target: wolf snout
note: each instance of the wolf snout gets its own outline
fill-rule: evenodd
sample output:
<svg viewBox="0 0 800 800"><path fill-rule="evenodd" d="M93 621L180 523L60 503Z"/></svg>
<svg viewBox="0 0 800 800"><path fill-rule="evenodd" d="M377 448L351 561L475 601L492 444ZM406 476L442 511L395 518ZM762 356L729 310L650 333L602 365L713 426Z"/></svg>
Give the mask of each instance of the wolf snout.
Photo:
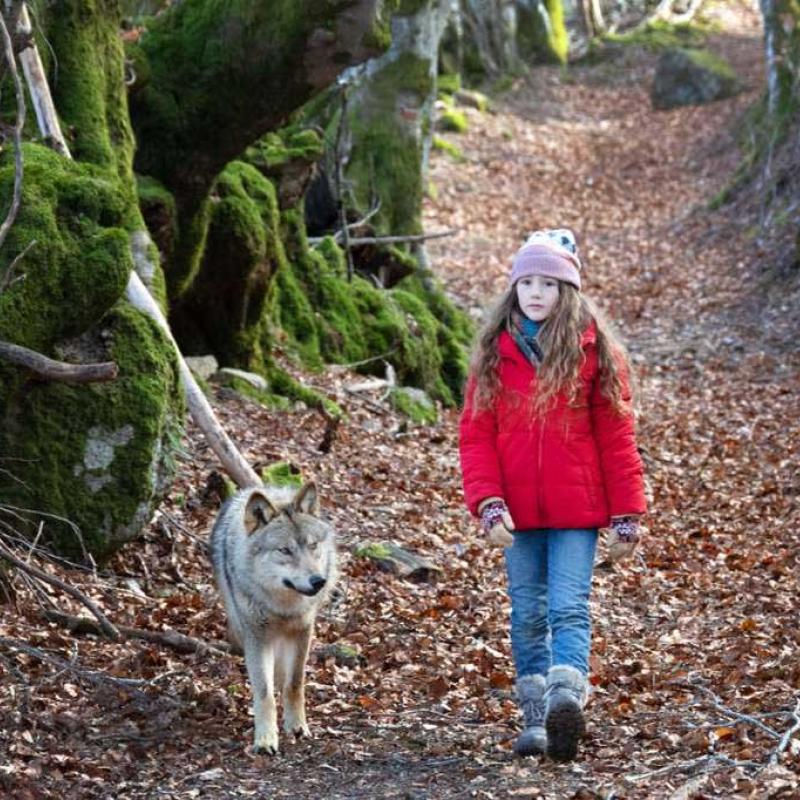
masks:
<svg viewBox="0 0 800 800"><path fill-rule="evenodd" d="M285 586L307 596L315 596L327 583L327 579L319 575L312 575L308 581L309 587L297 586L293 582L286 578L283 580L284 586Z"/></svg>

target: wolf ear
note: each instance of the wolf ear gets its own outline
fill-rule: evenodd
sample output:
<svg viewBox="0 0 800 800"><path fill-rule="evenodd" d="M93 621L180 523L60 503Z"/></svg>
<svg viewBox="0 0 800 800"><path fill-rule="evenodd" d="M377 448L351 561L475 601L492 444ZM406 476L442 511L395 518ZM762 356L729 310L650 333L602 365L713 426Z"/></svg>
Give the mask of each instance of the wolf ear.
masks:
<svg viewBox="0 0 800 800"><path fill-rule="evenodd" d="M320 507L316 485L314 481L307 481L299 490L293 501L293 506L298 512L309 514L313 516L318 516L320 512Z"/></svg>
<svg viewBox="0 0 800 800"><path fill-rule="evenodd" d="M253 492L248 500L244 515L244 525L248 534L252 534L259 527L266 524L279 513L278 511L266 496L258 491Z"/></svg>

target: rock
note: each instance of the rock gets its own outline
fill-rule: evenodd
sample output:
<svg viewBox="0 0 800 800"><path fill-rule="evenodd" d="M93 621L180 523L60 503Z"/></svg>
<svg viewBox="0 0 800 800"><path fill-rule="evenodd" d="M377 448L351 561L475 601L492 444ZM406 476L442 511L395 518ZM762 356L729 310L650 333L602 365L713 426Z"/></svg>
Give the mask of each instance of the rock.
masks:
<svg viewBox="0 0 800 800"><path fill-rule="evenodd" d="M741 86L731 66L722 58L703 49L675 48L664 52L658 62L651 92L651 101L654 108L663 110L685 105L702 104L729 97L741 90Z"/></svg>
<svg viewBox="0 0 800 800"><path fill-rule="evenodd" d="M489 103L487 96L477 91L460 89L455 92L454 99L458 105L474 108L482 112L488 111Z"/></svg>
<svg viewBox="0 0 800 800"><path fill-rule="evenodd" d="M229 380L236 379L242 380L248 383L258 390L265 391L268 389L268 384L266 379L260 375L235 368L223 367L215 373L214 380L224 383Z"/></svg>
<svg viewBox="0 0 800 800"><path fill-rule="evenodd" d="M212 355L206 355L204 356L190 356L185 358L186 364L195 375L203 380L208 380L218 369L218 363L216 358Z"/></svg>
<svg viewBox="0 0 800 800"><path fill-rule="evenodd" d="M392 402L397 410L404 414L415 423L422 424L435 424L438 418L438 414L436 405L429 395L424 391L415 387L400 386L393 389L391 393Z"/></svg>

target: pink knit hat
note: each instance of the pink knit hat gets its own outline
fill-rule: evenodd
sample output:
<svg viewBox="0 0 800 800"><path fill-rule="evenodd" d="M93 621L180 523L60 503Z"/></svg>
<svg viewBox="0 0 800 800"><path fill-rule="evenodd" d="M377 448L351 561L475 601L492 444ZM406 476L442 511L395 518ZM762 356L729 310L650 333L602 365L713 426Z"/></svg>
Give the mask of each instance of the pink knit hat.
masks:
<svg viewBox="0 0 800 800"><path fill-rule="evenodd" d="M567 229L540 230L531 234L523 246L518 250L513 259L510 280L510 285L514 285L519 279L536 275L557 279L571 284L580 290L581 286L580 272L582 267L577 251L573 234Z"/></svg>

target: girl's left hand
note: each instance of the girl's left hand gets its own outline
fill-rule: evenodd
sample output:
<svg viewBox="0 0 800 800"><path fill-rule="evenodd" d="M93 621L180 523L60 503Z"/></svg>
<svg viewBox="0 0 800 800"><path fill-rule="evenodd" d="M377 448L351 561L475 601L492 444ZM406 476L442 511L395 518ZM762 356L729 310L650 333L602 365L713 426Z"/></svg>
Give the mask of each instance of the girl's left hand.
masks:
<svg viewBox="0 0 800 800"><path fill-rule="evenodd" d="M613 563L631 556L640 540L642 531L638 516L632 515L612 517L609 528L610 534L608 541L608 560Z"/></svg>

